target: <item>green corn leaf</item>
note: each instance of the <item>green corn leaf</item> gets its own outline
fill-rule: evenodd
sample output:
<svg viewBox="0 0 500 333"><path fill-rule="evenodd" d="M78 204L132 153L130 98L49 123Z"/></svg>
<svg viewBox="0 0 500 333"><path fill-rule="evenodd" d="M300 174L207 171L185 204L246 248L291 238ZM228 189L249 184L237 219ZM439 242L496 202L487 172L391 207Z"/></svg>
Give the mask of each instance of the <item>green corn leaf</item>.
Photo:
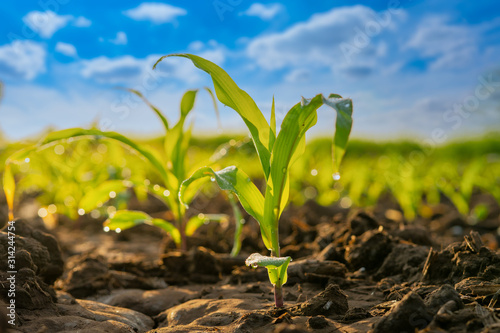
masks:
<svg viewBox="0 0 500 333"><path fill-rule="evenodd" d="M248 266L252 266L253 268L260 267L278 268L279 267L286 263L291 261L291 257L279 257L265 256L258 253L253 253L246 259L245 264Z"/></svg>
<svg viewBox="0 0 500 333"><path fill-rule="evenodd" d="M325 104L333 108L337 111L336 124L336 128L334 138L334 144L332 148L332 155L334 163L334 173L339 173L341 162L345 152L352 125L352 116L353 108L351 99L344 99L339 95L331 94L328 99L323 100Z"/></svg>
<svg viewBox="0 0 500 333"><path fill-rule="evenodd" d="M192 236L196 230L204 224L211 222L216 222L223 223L228 221L229 217L225 214L203 214L201 213L197 215L190 218L186 224L185 231L186 236Z"/></svg>
<svg viewBox="0 0 500 333"><path fill-rule="evenodd" d="M222 190L229 190L237 195L244 209L259 222L264 243L269 249L271 244L270 232L266 229L264 229L261 221L263 221L264 203L264 198L261 193L248 176L248 175L236 167L232 166L216 172L211 167L203 167L194 172L191 176L182 183L179 193L179 198L181 203L185 203L184 198L184 193L191 183L203 178L209 177L214 179Z"/></svg>
<svg viewBox="0 0 500 333"><path fill-rule="evenodd" d="M97 207L110 200L110 193L113 192L117 194L125 190L133 185L130 181L116 180L110 180L100 184L95 188L85 193L85 194L81 199L79 204L79 208L83 209L85 212L89 212Z"/></svg>
<svg viewBox="0 0 500 333"><path fill-rule="evenodd" d="M140 211L122 210L118 211L111 217L106 220L103 225L111 230L117 230L115 229L125 230L137 225L145 223L152 220L151 216L145 213Z"/></svg>
<svg viewBox="0 0 500 333"><path fill-rule="evenodd" d="M278 283L278 281L281 286L287 282L287 269L290 262L292 260L291 257L280 257L264 256L258 253L253 253L246 259L245 263L247 266L258 267L266 267L268 271L270 282L274 285Z"/></svg>
<svg viewBox="0 0 500 333"><path fill-rule="evenodd" d="M180 106L181 112L181 118L185 118L193 108L198 90L196 89L194 90L189 90L185 92L181 100L181 108Z"/></svg>
<svg viewBox="0 0 500 333"><path fill-rule="evenodd" d="M273 133L269 142L269 148L268 146L269 151L272 151L274 144L276 136L276 130L277 132L276 124L275 105L275 100L273 95L271 110L270 124L271 130Z"/></svg>
<svg viewBox="0 0 500 333"><path fill-rule="evenodd" d="M243 217L234 195L232 192L228 192L228 199L231 205L234 217L235 223L235 229L233 247L231 252L231 256L237 256L241 249L241 235L243 227L245 221Z"/></svg>
<svg viewBox="0 0 500 333"><path fill-rule="evenodd" d="M220 129L222 127L220 117L217 101L212 91L209 87L204 87L204 88L209 94L211 98L216 116L217 120L218 126Z"/></svg>
<svg viewBox="0 0 500 333"><path fill-rule="evenodd" d="M274 134L262 113L258 108L254 101L245 91L241 90L227 73L222 68L207 60L191 54L171 54L162 57L157 61L153 68L166 57L176 56L190 59L195 66L208 73L212 78L214 85L216 94L220 102L234 109L242 118L249 129L262 165L266 179L269 175L270 157L270 152L269 148L271 138Z"/></svg>
<svg viewBox="0 0 500 333"><path fill-rule="evenodd" d="M3 174L3 187L5 194L6 199L9 209L9 220L13 220L14 216L13 215L13 207L15 191L15 180L13 174L12 175L11 165L7 164L5 167Z"/></svg>
<svg viewBox="0 0 500 333"><path fill-rule="evenodd" d="M149 100L144 97L142 93L137 90L132 89L128 88L123 89L136 95L140 98L155 112L162 122L164 126L166 133L169 129L169 126L168 121L161 111L155 106L151 103L150 104Z"/></svg>
<svg viewBox="0 0 500 333"><path fill-rule="evenodd" d="M165 183L168 184L169 179L167 170L164 167L158 158L150 151L134 142L121 134L114 132L106 132L95 129L69 128L64 130L53 132L48 135L40 142L36 145L39 147L65 139L90 136L101 138L102 137L118 141L122 143L136 151L152 165L162 177Z"/></svg>
<svg viewBox="0 0 500 333"><path fill-rule="evenodd" d="M9 218L11 221L14 217L13 215L15 192L16 186L14 176L11 168L11 164L18 164L24 161L29 155L33 151L37 149L34 147L28 147L20 150L14 153L7 158L5 162L5 167L3 175L3 189L5 193L6 199L9 209Z"/></svg>
<svg viewBox="0 0 500 333"><path fill-rule="evenodd" d="M323 103L323 96L320 94L309 100L302 99L302 102L298 103L288 112L283 121L280 132L273 147L273 152L271 162L271 175L267 182L267 188L265 200L265 210L264 215L266 219L264 225L271 230L276 230L279 216L284 208L288 195L288 189L287 185L288 181L289 168L293 157L297 147L302 147L301 143L305 138L305 132L316 123L317 117L316 111Z"/></svg>
<svg viewBox="0 0 500 333"><path fill-rule="evenodd" d="M188 90L182 97L180 109L181 109L181 114L179 120L175 126L167 132L165 139L165 146L166 156L170 159L172 171L179 182L186 178L185 171L186 153L188 148L190 137L190 131L184 131L184 126L186 118L193 108L198 90Z"/></svg>
<svg viewBox="0 0 500 333"><path fill-rule="evenodd" d="M120 230L125 230L137 225L145 223L159 227L165 230L172 238L176 244L180 244L181 240L180 234L178 230L175 226L169 222L162 219L153 218L149 215L145 213L140 211L120 210L115 213L113 217L108 218L103 225L111 230L122 229Z"/></svg>
<svg viewBox="0 0 500 333"><path fill-rule="evenodd" d="M151 224L153 225L161 228L167 232L178 246L181 244L181 236L179 230L171 223L162 219L161 219L156 218L151 220Z"/></svg>

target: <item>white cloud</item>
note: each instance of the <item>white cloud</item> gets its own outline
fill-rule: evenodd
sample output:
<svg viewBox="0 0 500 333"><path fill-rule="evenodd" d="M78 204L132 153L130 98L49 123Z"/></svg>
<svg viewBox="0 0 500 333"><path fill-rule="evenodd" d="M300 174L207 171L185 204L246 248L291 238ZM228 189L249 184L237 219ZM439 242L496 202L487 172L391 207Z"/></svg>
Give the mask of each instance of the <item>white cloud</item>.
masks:
<svg viewBox="0 0 500 333"><path fill-rule="evenodd" d="M90 27L92 24L92 22L88 19L82 16L79 17L74 19L73 24L74 26L79 27Z"/></svg>
<svg viewBox="0 0 500 333"><path fill-rule="evenodd" d="M58 15L52 11L48 10L44 12L36 11L32 11L25 15L22 20L27 26L35 32L39 34L43 38L48 39L52 37L54 33L63 28L69 23L72 22L73 26L80 27L89 27L92 22L86 18L82 16L76 18L71 15Z"/></svg>
<svg viewBox="0 0 500 333"><path fill-rule="evenodd" d="M309 70L301 68L297 69L295 69L285 76L285 81L293 83L309 81L311 74Z"/></svg>
<svg viewBox="0 0 500 333"><path fill-rule="evenodd" d="M329 67L335 71L341 71L348 74L367 75L387 53L383 44L378 36L384 34L388 30L393 30L399 19L404 18L404 11L389 11L378 13L365 6L357 5L356 6L335 8L327 12L313 15L307 21L298 23L279 33L275 33L258 37L250 41L246 49L247 55L255 60L260 67L267 69L278 69L288 67L302 67L306 64L315 67ZM354 45L355 51L352 57L348 58L340 47L346 43L350 45ZM367 35L366 30L370 35L364 44L358 43L358 36ZM377 33L372 33L370 29L374 29Z"/></svg>
<svg viewBox="0 0 500 333"><path fill-rule="evenodd" d="M21 78L27 80L32 80L38 75L46 71L45 62L47 53L42 44L27 40L17 40L9 44L0 47L0 74L9 78L16 79Z"/></svg>
<svg viewBox="0 0 500 333"><path fill-rule="evenodd" d="M128 43L128 39L126 33L122 31L121 31L119 32L118 32L115 38L110 40L110 42L116 45L125 45Z"/></svg>
<svg viewBox="0 0 500 333"><path fill-rule="evenodd" d="M200 41L193 41L188 45L188 49L196 52L200 51L204 46L204 43Z"/></svg>
<svg viewBox="0 0 500 333"><path fill-rule="evenodd" d="M421 23L414 34L406 45L407 48L416 49L419 54L424 57L431 57L435 58L431 63L430 67L433 69L446 68L458 68L466 66L471 63L475 56L477 51L477 39L475 35L474 29L469 26L448 24L446 17L435 15L425 18Z"/></svg>
<svg viewBox="0 0 500 333"><path fill-rule="evenodd" d="M179 16L183 16L187 14L186 10L182 8L173 6L166 4L160 3L146 2L141 4L137 7L124 12L125 15L135 20L142 21L150 21L156 24L161 24L169 22L173 22Z"/></svg>
<svg viewBox="0 0 500 333"><path fill-rule="evenodd" d="M159 64L156 70L152 71L152 67L162 55L151 55L145 58L136 58L129 55L119 57L111 58L103 56L89 60L85 60L81 62L81 76L88 78L104 83L120 83L135 84L143 79L151 76L159 79L167 77L171 78L175 78L187 83L196 83L203 77L203 73L190 62L186 59L175 57L166 59ZM207 43L200 42L196 43L197 51L198 55L220 65L224 63L226 56L226 51L224 47L212 39Z"/></svg>
<svg viewBox="0 0 500 333"><path fill-rule="evenodd" d="M70 57L76 57L77 55L77 51L74 45L62 42L58 42L56 45L55 50L60 53Z"/></svg>
<svg viewBox="0 0 500 333"><path fill-rule="evenodd" d="M144 60L138 59L128 55L112 59L104 56L103 56L89 60L83 62L83 67L81 74L86 78L92 78L99 82L114 83L132 80L139 77L146 69L146 64Z"/></svg>
<svg viewBox="0 0 500 333"><path fill-rule="evenodd" d="M83 67L81 71L82 76L102 83L123 84L137 84L141 79L152 78L159 81L166 77L173 77L189 83L194 83L200 79L200 73L195 69L193 65L184 59L176 58L169 58L160 63L157 69L153 71L152 68L153 64L159 59L161 55L153 55L140 59L129 55L115 58L110 58L103 56L82 62Z"/></svg>
<svg viewBox="0 0 500 333"><path fill-rule="evenodd" d="M54 33L67 25L69 21L73 20L73 16L69 15L60 16L53 12L49 10L44 12L34 11L29 12L26 16L23 17L23 22L30 28L37 33L43 38L47 39L52 37Z"/></svg>
<svg viewBox="0 0 500 333"><path fill-rule="evenodd" d="M284 9L283 5L278 3L265 5L260 3L253 3L246 11L241 13L240 15L253 16L258 17L263 20L270 20L276 16L280 12Z"/></svg>

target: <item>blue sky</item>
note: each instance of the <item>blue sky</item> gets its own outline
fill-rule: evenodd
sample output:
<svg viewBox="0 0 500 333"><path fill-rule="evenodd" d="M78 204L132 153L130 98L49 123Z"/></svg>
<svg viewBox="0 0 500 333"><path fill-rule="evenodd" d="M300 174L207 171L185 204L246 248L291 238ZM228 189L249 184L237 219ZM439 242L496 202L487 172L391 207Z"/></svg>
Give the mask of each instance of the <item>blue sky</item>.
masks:
<svg viewBox="0 0 500 333"><path fill-rule="evenodd" d="M208 58L223 67L243 89L253 97L266 116L270 113L271 99L275 95L278 120L302 97L311 97L318 93L337 93L354 100L354 136L379 139L407 137L441 143L454 138L498 131L500 126L500 7L496 1L351 1L292 1L288 2L231 0L142 2L126 1L119 2L63 0L2 2L0 9L0 79L4 84L4 97L0 105L0 130L8 139L15 140L38 135L49 125L59 129L77 126L89 127L95 121L101 129L148 135L161 134L161 125L152 113L138 101L113 87L128 87L140 90L171 119L175 121L181 96L185 90L212 85L207 75L197 69L186 59L168 58L159 70L151 71L152 65L160 56L171 53L188 52ZM197 133L218 130L208 96L200 91L194 122ZM235 131L245 128L235 112L222 107L222 131ZM328 133L334 126L334 114L325 108L321 111L316 133Z"/></svg>

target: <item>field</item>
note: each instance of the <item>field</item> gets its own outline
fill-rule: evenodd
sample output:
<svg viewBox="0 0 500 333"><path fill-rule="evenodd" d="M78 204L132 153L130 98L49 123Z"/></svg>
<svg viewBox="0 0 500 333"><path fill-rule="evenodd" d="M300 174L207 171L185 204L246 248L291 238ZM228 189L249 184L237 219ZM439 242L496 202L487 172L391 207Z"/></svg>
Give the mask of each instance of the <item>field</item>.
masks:
<svg viewBox="0 0 500 333"><path fill-rule="evenodd" d="M288 280L284 286L284 306L276 308L266 268L247 267L244 260L252 253L268 254L260 235L259 225L227 191L220 191L214 178L198 186L185 213L186 232L176 233L176 213L169 206L171 194L158 171L144 156L116 140L94 135L56 141L36 148L15 163L8 164L15 181L14 211L15 223L9 222L6 196L0 194L1 242L1 280L7 282L9 227L15 231L16 296L17 328L23 332L53 332L81 330L85 332L334 332L398 332L418 330L429 332L492 332L499 328L495 318L498 314L500 217L500 136L491 133L483 138L430 147L411 142L380 143L357 140L350 140L337 178L331 158L331 138L309 140L301 158L290 168L289 201L279 221L279 239L282 257L290 256ZM193 137L185 155L185 171L209 164L216 171L230 165L241 166L263 193L266 185L252 141L242 136ZM168 161L162 138L144 140L139 138L132 140L161 161ZM29 143L4 143L0 149L0 172L4 173L7 158L19 150L31 147ZM131 211L139 215L117 220L120 211ZM7 288L1 297L8 303Z"/></svg>

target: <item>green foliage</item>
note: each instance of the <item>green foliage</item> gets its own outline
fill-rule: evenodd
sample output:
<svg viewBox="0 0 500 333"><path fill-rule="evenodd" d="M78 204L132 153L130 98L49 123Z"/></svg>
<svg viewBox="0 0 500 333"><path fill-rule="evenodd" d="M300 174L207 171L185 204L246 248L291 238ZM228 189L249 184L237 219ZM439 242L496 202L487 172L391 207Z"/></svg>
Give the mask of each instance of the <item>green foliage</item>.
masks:
<svg viewBox="0 0 500 333"><path fill-rule="evenodd" d="M65 141L86 138L97 140L109 139L119 143L139 154L160 177L163 186L146 184L141 180L131 180L125 181L114 179L103 180L88 191L79 191L86 194L77 200L79 214L92 210L129 188L133 187L138 195L149 192L164 201L171 210L175 220L175 226L170 222L145 216L137 219L138 211L129 214L125 211L119 211L111 215L105 223L108 230L123 230L131 227L139 223L148 223L161 227L170 234L178 246L185 247L185 235L193 233L195 229L208 220L221 221L224 217L217 215L206 215L202 218L194 218L188 222L184 221L185 210L184 206L179 204L178 192L182 181L186 178L187 170L186 156L191 136L190 130L185 130L185 123L187 117L193 109L198 90L189 90L183 95L180 105L180 116L178 122L171 128L167 119L160 110L148 101L139 91L127 90L140 97L155 113L163 124L165 132L164 141L164 153L163 157L153 150L130 139L116 132L107 132L94 129L73 128L49 133L43 140L16 153L8 158L3 177L4 189L12 217L15 188L15 181L11 168L11 164L21 164L25 159L29 159L32 154L50 146ZM197 192L193 190L185 194L184 200L189 203ZM67 188L78 181L68 181L67 176L64 180ZM64 170L64 165L56 165L58 171ZM214 98L209 88L205 88L209 93ZM215 108L217 103L213 100ZM126 218L131 218L127 223ZM49 166L54 165L50 161Z"/></svg>
<svg viewBox="0 0 500 333"><path fill-rule="evenodd" d="M334 170L337 172L346 147L352 123L352 100L343 99L338 95L331 95L327 98L320 94L310 99L303 99L289 110L282 123L280 133L276 133L274 98L272 103L270 125L254 101L247 93L239 88L225 71L208 60L189 54L175 54L160 58L157 64L166 57L178 56L190 59L196 67L210 74L219 101L235 110L241 117L247 126L259 158L266 183L264 196L253 183L246 173L235 166L216 171L209 167L202 167L183 182L179 194L181 202L186 202L186 193L191 183L210 177L224 190L229 190L237 195L244 209L259 222L264 245L271 251L271 257L279 257L280 250L278 236L278 224L280 216L288 201L289 195L289 169L305 150L305 134L317 122L317 110L321 105L326 105L337 111L336 129L333 143ZM286 270L288 265L265 264L268 261L263 261L268 270L270 281L275 285L275 295L281 295L281 287L287 278ZM277 300L276 306L283 303Z"/></svg>

